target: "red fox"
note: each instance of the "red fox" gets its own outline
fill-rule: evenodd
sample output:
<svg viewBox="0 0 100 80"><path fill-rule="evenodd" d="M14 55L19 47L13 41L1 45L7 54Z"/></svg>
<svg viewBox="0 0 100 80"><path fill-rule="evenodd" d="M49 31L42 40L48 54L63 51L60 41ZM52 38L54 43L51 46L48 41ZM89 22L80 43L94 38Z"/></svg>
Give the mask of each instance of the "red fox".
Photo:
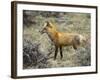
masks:
<svg viewBox="0 0 100 80"><path fill-rule="evenodd" d="M55 61L58 51L58 47L60 50L61 60L63 58L62 49L63 46L73 46L74 49L78 49L76 48L84 41L86 41L85 37L81 36L83 35L73 33L69 33L61 32L57 30L55 25L48 21L46 23L45 21L44 27L40 32L42 33L40 34L46 33L47 33L47 34L53 43L54 43L55 47L55 52L54 59Z"/></svg>

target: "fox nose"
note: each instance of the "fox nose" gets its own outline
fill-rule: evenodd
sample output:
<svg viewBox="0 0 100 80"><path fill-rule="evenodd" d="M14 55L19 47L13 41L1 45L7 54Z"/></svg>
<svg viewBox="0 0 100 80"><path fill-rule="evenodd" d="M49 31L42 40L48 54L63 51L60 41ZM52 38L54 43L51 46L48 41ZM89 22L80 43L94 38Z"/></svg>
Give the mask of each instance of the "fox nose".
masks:
<svg viewBox="0 0 100 80"><path fill-rule="evenodd" d="M42 34L43 34L43 31L41 30L38 31Z"/></svg>
<svg viewBox="0 0 100 80"><path fill-rule="evenodd" d="M40 33L42 34L42 31L40 29L39 32Z"/></svg>

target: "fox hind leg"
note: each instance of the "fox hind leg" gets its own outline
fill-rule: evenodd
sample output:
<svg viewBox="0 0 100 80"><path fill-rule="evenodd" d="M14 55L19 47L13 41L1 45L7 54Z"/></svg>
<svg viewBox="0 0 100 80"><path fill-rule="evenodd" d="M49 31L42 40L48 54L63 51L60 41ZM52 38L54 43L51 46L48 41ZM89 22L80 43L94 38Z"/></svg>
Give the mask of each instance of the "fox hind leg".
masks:
<svg viewBox="0 0 100 80"><path fill-rule="evenodd" d="M76 51L77 49L77 45L73 44L73 47Z"/></svg>

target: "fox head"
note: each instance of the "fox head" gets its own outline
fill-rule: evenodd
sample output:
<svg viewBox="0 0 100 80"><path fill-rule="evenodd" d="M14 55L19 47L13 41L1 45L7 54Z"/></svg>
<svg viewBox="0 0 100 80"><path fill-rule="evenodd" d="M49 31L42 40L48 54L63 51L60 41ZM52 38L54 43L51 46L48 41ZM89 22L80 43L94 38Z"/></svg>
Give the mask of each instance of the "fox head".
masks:
<svg viewBox="0 0 100 80"><path fill-rule="evenodd" d="M49 33L48 32L56 29L55 27L51 22L47 21L46 21L43 26L44 27L40 32L41 34L45 33Z"/></svg>

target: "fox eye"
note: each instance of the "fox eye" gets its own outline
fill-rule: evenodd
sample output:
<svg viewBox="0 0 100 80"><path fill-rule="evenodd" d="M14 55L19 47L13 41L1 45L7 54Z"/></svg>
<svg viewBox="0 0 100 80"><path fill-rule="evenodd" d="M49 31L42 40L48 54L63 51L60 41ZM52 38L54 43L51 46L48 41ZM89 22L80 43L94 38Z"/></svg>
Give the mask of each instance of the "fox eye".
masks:
<svg viewBox="0 0 100 80"><path fill-rule="evenodd" d="M43 29L46 30L46 27Z"/></svg>

